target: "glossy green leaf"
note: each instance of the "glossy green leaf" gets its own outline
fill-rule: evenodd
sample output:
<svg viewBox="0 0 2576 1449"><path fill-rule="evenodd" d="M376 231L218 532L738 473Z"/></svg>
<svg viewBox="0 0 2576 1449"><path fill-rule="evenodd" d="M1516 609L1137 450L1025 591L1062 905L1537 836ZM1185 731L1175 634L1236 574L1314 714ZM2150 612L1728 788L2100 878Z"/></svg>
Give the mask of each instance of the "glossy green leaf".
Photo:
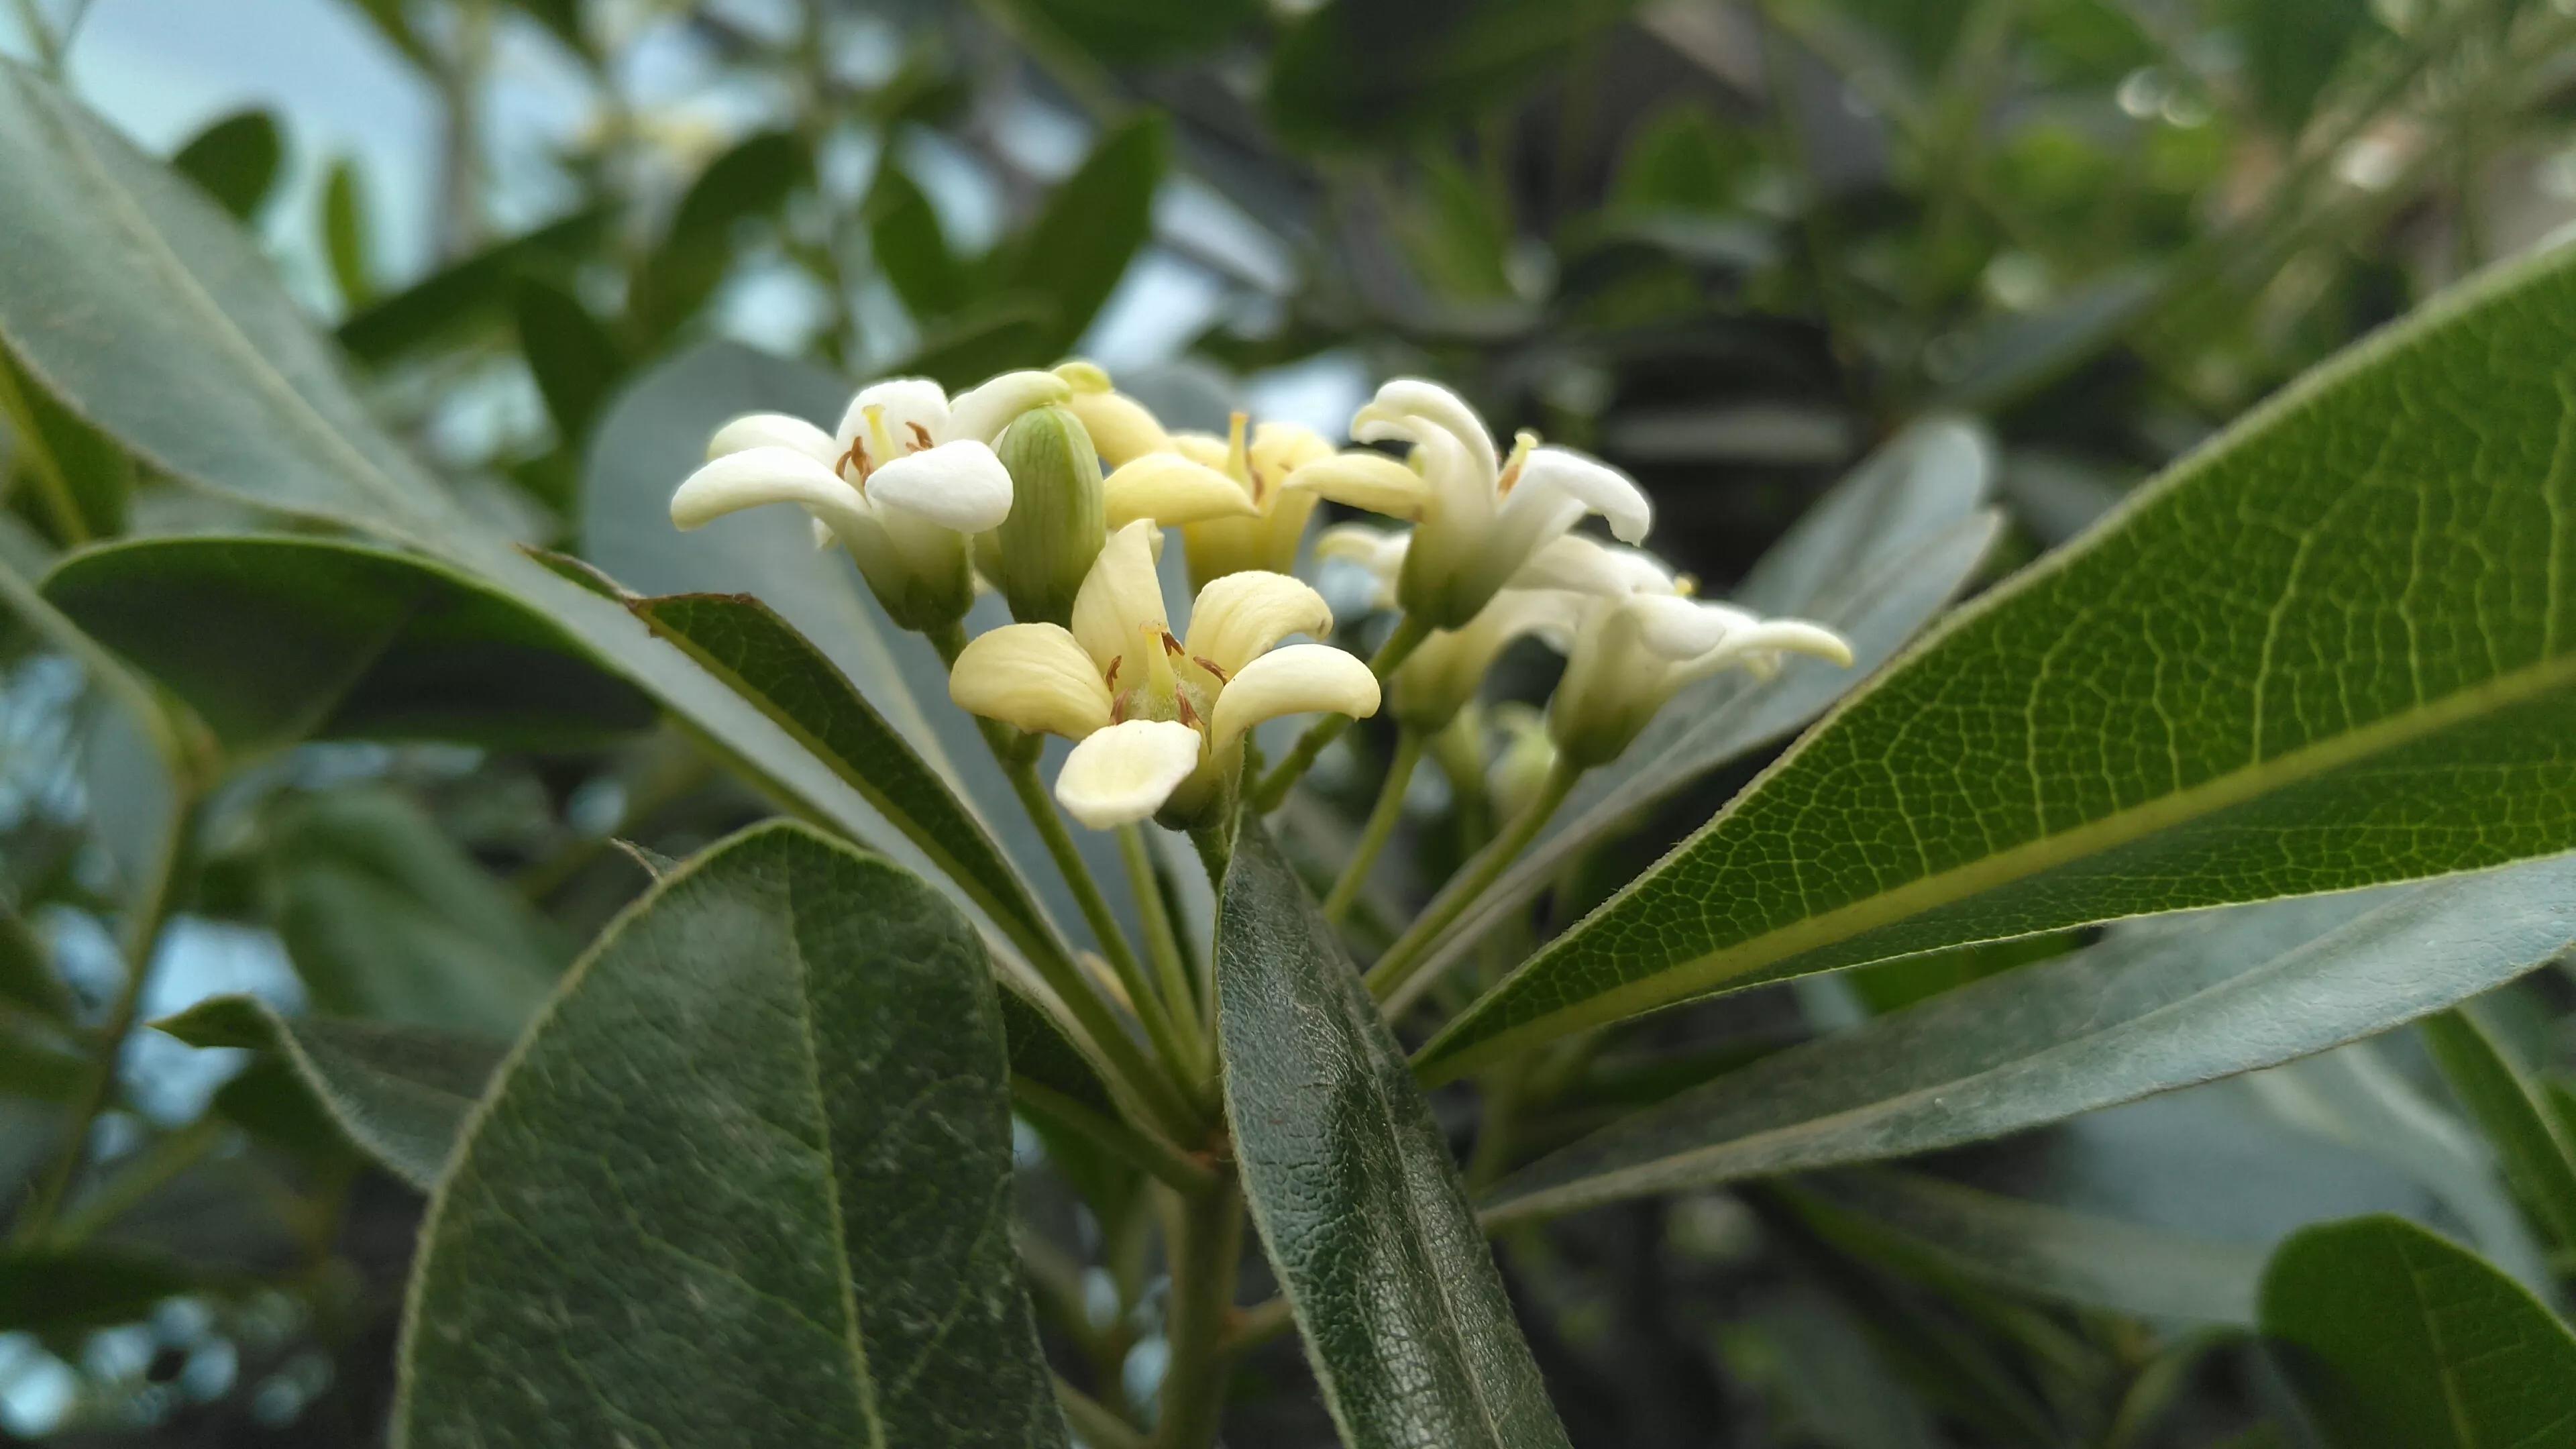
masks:
<svg viewBox="0 0 2576 1449"><path fill-rule="evenodd" d="M271 1054L290 1066L296 1080L349 1142L380 1166L425 1191L437 1182L461 1127L506 1052L503 1042L380 1023L319 1017L285 1018L259 999L239 995L212 998L152 1026L193 1046L238 1048Z"/></svg>
<svg viewBox="0 0 2576 1449"><path fill-rule="evenodd" d="M1391 6L1371 0L1326 0L1288 30L1273 53L1266 97L1271 118L1283 135L1309 146L1347 148L1424 133L1497 110L1514 100L1529 82L1565 66L1571 53L1635 9L1634 0L1495 0L1479 4L1454 0Z"/></svg>
<svg viewBox="0 0 2576 1449"><path fill-rule="evenodd" d="M352 355L367 363L382 363L506 325L513 286L522 276L562 276L610 237L612 217L605 209L580 212L498 243L444 267L398 291L375 297L344 320L336 331L339 341Z"/></svg>
<svg viewBox="0 0 2576 1449"><path fill-rule="evenodd" d="M2473 876L2361 895L2279 903L2125 928L2086 950L1990 978L1808 1045L1774 1055L1621 1122L1516 1174L1497 1189L1489 1216L1506 1221L1699 1184L1906 1155L1986 1139L2165 1090L2269 1066L2379 1032L2465 999L2544 964L2576 942L2576 858L2564 857Z"/></svg>
<svg viewBox="0 0 2576 1449"><path fill-rule="evenodd" d="M432 739L537 747L583 743L653 723L650 698L590 661L589 650L535 610L452 568L418 556L326 539L280 535L188 535L131 540L94 547L66 558L43 583L47 598L88 632L188 702L227 746L245 750L277 747L310 737Z"/></svg>
<svg viewBox="0 0 2576 1449"><path fill-rule="evenodd" d="M86 1246L63 1248L15 1247L0 1252L0 1330L69 1333L143 1319L159 1301L202 1287L201 1277L175 1259L111 1248Z"/></svg>
<svg viewBox="0 0 2576 1449"><path fill-rule="evenodd" d="M218 119L181 146L171 159L173 168L197 183L225 210L244 220L253 218L273 191L283 158L283 142L276 119L263 111L247 110Z"/></svg>
<svg viewBox="0 0 2576 1449"><path fill-rule="evenodd" d="M1963 589L1994 541L1999 521L1984 505L1994 464L1983 435L1958 420L1921 423L1893 441L1837 486L1749 572L1736 598L1759 613L1811 618L1841 631L1855 649L1853 669L1789 668L1765 682L1732 672L1686 686L1621 758L1589 773L1538 841L1428 953L1428 962L1389 1003L1400 1011L1495 929L1513 920L1583 852L1612 839L1645 812L1732 761L1799 728L1887 661Z"/></svg>
<svg viewBox="0 0 2576 1449"><path fill-rule="evenodd" d="M1066 350L1058 320L1063 312L1054 299L1034 292L1010 291L981 301L952 316L926 334L913 354L888 370L888 375L929 377L954 393L1008 369L1041 365Z"/></svg>
<svg viewBox="0 0 2576 1449"><path fill-rule="evenodd" d="M811 160L804 141L790 132L767 132L744 139L709 163L684 195L660 244L646 259L634 282L628 310L637 332L646 339L660 339L694 315L708 301L732 264L736 228L746 221L776 213L796 189L811 178Z"/></svg>
<svg viewBox="0 0 2576 1449"><path fill-rule="evenodd" d="M1448 1076L1567 1032L1753 982L2099 920L2346 888L2489 866L2576 846L2576 751L2564 726L2576 679L2576 477L2560 458L2576 374L2563 340L2576 321L2576 252L2558 251L2482 278L2320 368L2140 491L2105 525L1979 599L1820 725L1694 838L1530 962L1426 1048L1429 1070Z"/></svg>
<svg viewBox="0 0 2576 1449"><path fill-rule="evenodd" d="M0 425L10 430L11 464L18 476L13 492L23 489L39 499L32 513L66 546L125 531L134 477L132 462L116 444L58 404L38 382L0 354Z"/></svg>
<svg viewBox="0 0 2576 1449"><path fill-rule="evenodd" d="M609 330L566 290L541 280L525 279L515 288L513 314L523 356L560 436L568 445L578 448L626 370L627 358Z"/></svg>
<svg viewBox="0 0 2576 1449"><path fill-rule="evenodd" d="M346 157L333 162L324 185L320 217L322 250L345 308L354 310L366 306L375 295L370 227L357 163Z"/></svg>
<svg viewBox="0 0 2576 1449"><path fill-rule="evenodd" d="M2259 1250L2239 1244L2198 1239L2105 1216L2009 1197L1932 1177L1885 1171L1854 1171L1796 1179L1789 1191L1812 1210L1847 1215L1942 1272L2055 1302L2141 1317L2241 1324L2254 1322L2254 1284L2264 1264Z"/></svg>
<svg viewBox="0 0 2576 1449"><path fill-rule="evenodd" d="M2381 1215L2320 1226L2298 1234L2276 1251L2261 1286L2261 1324L2272 1353L2331 1449L2533 1449L2566 1443L2576 1428L2576 1338L2523 1288L2465 1249L2401 1219Z"/></svg>
<svg viewBox="0 0 2576 1449"><path fill-rule="evenodd" d="M934 205L901 165L890 158L879 168L865 206L872 255L878 270L917 322L935 321L955 311L968 300L972 282L950 245Z"/></svg>
<svg viewBox="0 0 2576 1449"><path fill-rule="evenodd" d="M1221 897L1215 959L1227 1106L1250 1209L1306 1343L1326 1400L1348 1446L1539 1446L1566 1442L1464 1193L1444 1136L1407 1071L1400 1051L1327 923L1262 827L1248 822L1239 835Z"/></svg>
<svg viewBox="0 0 2576 1449"><path fill-rule="evenodd" d="M502 1071L431 1204L405 1326L393 1442L414 1449L615 1442L1016 1446L1065 1444L1011 1242L1012 1166L1001 1025L984 957L966 920L919 880L796 825L769 825L730 839L677 870L608 928Z"/></svg>
<svg viewBox="0 0 2576 1449"><path fill-rule="evenodd" d="M2428 1048L2456 1096L2482 1130L2522 1201L2562 1247L2576 1248L2576 1141L2553 1113L2542 1091L2499 1040L2462 1006L2430 1016L2420 1026Z"/></svg>
<svg viewBox="0 0 2576 1449"><path fill-rule="evenodd" d="M1013 245L1002 273L1002 286L1048 298L1055 305L1051 352L1067 350L1080 338L1152 234L1153 199L1169 167L1171 144L1167 124L1157 115L1146 112L1103 135L1083 162L1052 192L1043 210Z"/></svg>
<svg viewBox="0 0 2576 1449"><path fill-rule="evenodd" d="M284 799L269 812L261 866L269 916L318 1009L332 1014L512 1039L551 987L569 954L552 925L453 843L431 818L394 789L354 786Z"/></svg>

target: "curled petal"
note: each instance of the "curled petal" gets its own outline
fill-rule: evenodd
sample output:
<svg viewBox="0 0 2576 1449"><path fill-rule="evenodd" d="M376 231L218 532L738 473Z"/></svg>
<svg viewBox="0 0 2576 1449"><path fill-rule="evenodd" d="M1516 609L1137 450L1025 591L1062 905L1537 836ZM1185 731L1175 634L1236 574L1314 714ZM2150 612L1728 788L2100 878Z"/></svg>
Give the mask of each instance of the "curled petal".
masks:
<svg viewBox="0 0 2576 1449"><path fill-rule="evenodd" d="M899 457L871 472L864 488L871 502L884 509L904 512L962 533L977 533L998 526L1011 511L1013 492L1011 476L992 449L982 442L958 441Z"/></svg>
<svg viewBox="0 0 2576 1449"><path fill-rule="evenodd" d="M1267 485L1276 485L1301 466L1333 456L1334 448L1314 430L1298 424L1279 422L1264 422L1254 428L1247 456L1254 474Z"/></svg>
<svg viewBox="0 0 2576 1449"><path fill-rule="evenodd" d="M1148 454L1172 452L1172 439L1147 408L1120 393L1079 391L1065 404L1083 424L1101 458L1114 470Z"/></svg>
<svg viewBox="0 0 2576 1449"><path fill-rule="evenodd" d="M1354 416L1352 435L1363 440L1388 436L1382 429L1407 419L1419 419L1442 429L1456 440L1471 460L1482 459L1485 483L1490 486L1496 467L1497 452L1490 432L1476 411L1454 392L1438 384L1420 379L1398 378L1383 384L1373 399ZM1420 441L1418 430L1406 434Z"/></svg>
<svg viewBox="0 0 2576 1449"><path fill-rule="evenodd" d="M828 468L834 465L842 452L829 434L802 418L776 413L751 413L734 418L717 430L708 443L707 456L710 460L759 447L786 447L808 455Z"/></svg>
<svg viewBox="0 0 2576 1449"><path fill-rule="evenodd" d="M825 465L802 452L789 447L763 446L725 455L703 465L679 486L670 502L673 525L684 531L696 529L722 516L748 508L779 502L799 503L824 522L837 526L873 527L859 494Z"/></svg>
<svg viewBox="0 0 2576 1449"><path fill-rule="evenodd" d="M968 712L1028 730L1080 740L1110 725L1111 697L1095 665L1066 629L1050 623L1004 624L973 639L959 654L950 676L950 698Z"/></svg>
<svg viewBox="0 0 2576 1449"><path fill-rule="evenodd" d="M1380 454L1364 451L1349 451L1303 465L1289 474L1283 484L1289 489L1307 489L1336 502L1391 517L1411 519L1421 515L1431 493L1425 477L1404 464Z"/></svg>
<svg viewBox="0 0 2576 1449"><path fill-rule="evenodd" d="M1219 691L1213 708L1212 745L1220 754L1249 729L1267 719L1299 713L1328 712L1363 718L1375 715L1380 703L1380 684L1363 660L1329 645L1301 644L1275 649L1250 661Z"/></svg>
<svg viewBox="0 0 2576 1449"><path fill-rule="evenodd" d="M989 444L1016 418L1034 408L1067 400L1074 394L1071 385L1051 372L1025 370L1003 373L949 400L945 427L934 435L939 443L966 440Z"/></svg>
<svg viewBox="0 0 2576 1449"><path fill-rule="evenodd" d="M1089 828L1104 829L1149 819L1199 766L1204 742L1196 729L1178 722L1131 720L1102 729L1082 740L1066 759L1056 782L1056 798L1068 812Z"/></svg>
<svg viewBox="0 0 2576 1449"><path fill-rule="evenodd" d="M1742 612L1673 595L1642 595L1627 600L1622 606L1632 614L1640 645L1655 654L1672 661L1696 660L1723 645L1742 628L1756 621Z"/></svg>
<svg viewBox="0 0 2576 1449"><path fill-rule="evenodd" d="M1783 653L1796 653L1822 659L1847 668L1855 661L1847 641L1830 629L1801 620L1768 620L1734 631L1711 656L1694 662L1693 671L1698 674L1733 663L1767 664Z"/></svg>
<svg viewBox="0 0 2576 1449"><path fill-rule="evenodd" d="M1582 535L1566 534L1554 538L1537 549L1508 582L1513 588L1560 589L1613 598L1634 594L1673 594L1674 579L1658 560L1640 550L1610 547Z"/></svg>
<svg viewBox="0 0 2576 1449"><path fill-rule="evenodd" d="M949 405L943 389L934 381L922 378L898 378L879 381L859 390L843 414L835 433L841 450L858 446L872 467L881 467L910 452L924 450L940 441L949 425ZM877 409L884 436L882 447L866 416L871 408Z"/></svg>
<svg viewBox="0 0 2576 1449"><path fill-rule="evenodd" d="M1159 634L1169 628L1154 560L1160 535L1152 523L1138 520L1111 532L1075 597L1071 631L1101 671L1107 669L1149 631ZM1119 682L1122 690L1139 682L1132 663ZM1162 660L1159 649L1145 665Z"/></svg>
<svg viewBox="0 0 2576 1449"><path fill-rule="evenodd" d="M1514 490L1536 490L1541 498L1567 498L1580 504L1585 512L1603 515L1615 537L1631 545L1643 541L1652 523L1652 504L1642 490L1622 472L1583 455L1565 449L1548 447L1533 450L1525 460Z"/></svg>
<svg viewBox="0 0 2576 1449"><path fill-rule="evenodd" d="M1381 608L1395 607L1403 561L1411 541L1411 532L1385 529L1357 523L1335 525L1324 530L1316 539L1315 554L1319 561L1342 561L1366 570L1375 582L1374 606Z"/></svg>
<svg viewBox="0 0 2576 1449"><path fill-rule="evenodd" d="M1230 677L1289 635L1302 634L1319 637L1329 633L1333 623L1330 609L1320 594L1305 582L1284 574L1247 569L1214 579L1201 589L1193 605L1185 648L1191 655L1214 663Z"/></svg>
<svg viewBox="0 0 2576 1449"><path fill-rule="evenodd" d="M1153 452L1117 466L1103 482L1108 526L1114 530L1142 518L1173 526L1218 518L1255 515L1257 511L1245 489L1224 473L1171 452Z"/></svg>

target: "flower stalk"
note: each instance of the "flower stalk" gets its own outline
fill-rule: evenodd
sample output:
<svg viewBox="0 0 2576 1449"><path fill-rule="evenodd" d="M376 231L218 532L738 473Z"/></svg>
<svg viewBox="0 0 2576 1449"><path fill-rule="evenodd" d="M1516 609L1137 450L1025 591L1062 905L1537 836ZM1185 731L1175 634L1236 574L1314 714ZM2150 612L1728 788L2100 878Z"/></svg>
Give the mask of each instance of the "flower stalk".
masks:
<svg viewBox="0 0 2576 1449"><path fill-rule="evenodd" d="M1395 749L1377 798L1352 855L1321 905L1326 919L1337 924L1344 919L1400 821L1408 788L1424 752L1423 736L1410 728L1399 728Z"/></svg>

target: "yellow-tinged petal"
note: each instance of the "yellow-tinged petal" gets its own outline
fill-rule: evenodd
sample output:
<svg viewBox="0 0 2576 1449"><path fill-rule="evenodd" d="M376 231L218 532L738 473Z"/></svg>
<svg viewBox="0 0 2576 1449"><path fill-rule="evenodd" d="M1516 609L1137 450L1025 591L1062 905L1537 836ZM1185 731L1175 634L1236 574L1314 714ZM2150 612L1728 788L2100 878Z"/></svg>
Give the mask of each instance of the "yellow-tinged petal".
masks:
<svg viewBox="0 0 2576 1449"><path fill-rule="evenodd" d="M1247 730L1267 719L1299 713L1328 712L1363 718L1376 714L1380 701L1379 683L1365 662L1342 650L1322 644L1301 644L1275 649L1248 662L1217 694L1211 724L1212 746L1220 755Z"/></svg>
<svg viewBox="0 0 2576 1449"><path fill-rule="evenodd" d="M1289 474L1282 485L1291 489L1306 489L1337 502L1394 518L1419 518L1429 498L1429 484L1423 476L1406 465L1378 453L1353 450L1302 465Z"/></svg>
<svg viewBox="0 0 2576 1449"><path fill-rule="evenodd" d="M1036 407L1067 401L1073 392L1067 381L1049 372L1022 370L1000 374L948 400L945 423L935 439L942 443L965 440L991 444L1013 420Z"/></svg>
<svg viewBox="0 0 2576 1449"><path fill-rule="evenodd" d="M1103 482L1108 525L1113 531L1142 518L1170 526L1226 517L1255 515L1256 509L1245 489L1223 473L1170 452L1150 452L1117 466Z"/></svg>
<svg viewBox="0 0 2576 1449"><path fill-rule="evenodd" d="M950 675L951 700L971 713L1033 731L1081 740L1110 725L1111 697L1096 666L1068 630L1054 624L1028 623L1000 626L973 639L959 655Z"/></svg>
<svg viewBox="0 0 2576 1449"><path fill-rule="evenodd" d="M710 460L758 447L775 446L792 448L831 468L842 452L830 434L803 418L777 413L752 413L736 417L719 428L709 441L706 455Z"/></svg>
<svg viewBox="0 0 2576 1449"><path fill-rule="evenodd" d="M1332 457L1333 446L1312 429L1299 424L1264 421L1253 430L1248 456L1252 470L1261 484L1265 500L1296 468Z"/></svg>
<svg viewBox="0 0 2576 1449"><path fill-rule="evenodd" d="M699 467L676 490L669 505L673 525L687 532L733 512L772 503L794 501L830 524L866 529L875 527L858 492L823 464L796 448L763 445L721 456Z"/></svg>
<svg viewBox="0 0 2576 1449"><path fill-rule="evenodd" d="M1319 637L1329 634L1333 623L1330 608L1316 589L1293 577L1275 572L1248 570L1217 577L1200 590L1193 605L1185 647L1191 656L1214 664L1230 677L1282 640L1296 633Z"/></svg>
<svg viewBox="0 0 2576 1449"><path fill-rule="evenodd" d="M1147 455L1172 451L1172 440L1150 411L1129 397L1113 392L1090 392L1078 390L1065 404L1083 424L1099 454L1114 470Z"/></svg>
<svg viewBox="0 0 2576 1449"><path fill-rule="evenodd" d="M1139 519L1112 532L1077 592L1072 619L1072 632L1098 668L1105 673L1120 656L1134 652L1134 644L1151 629L1158 635L1169 628L1154 560L1157 533L1153 524ZM1140 682L1134 671L1150 661L1130 660L1116 682L1117 689L1130 689Z"/></svg>
<svg viewBox="0 0 2576 1449"><path fill-rule="evenodd" d="M1169 435L1170 450L1190 460L1220 471L1225 468L1230 446L1225 438L1199 432L1182 432Z"/></svg>
<svg viewBox="0 0 2576 1449"><path fill-rule="evenodd" d="M1170 721L1131 720L1102 729L1081 741L1068 756L1057 778L1056 797L1066 810L1087 827L1106 829L1151 818L1200 764L1204 742L1196 728Z"/></svg>

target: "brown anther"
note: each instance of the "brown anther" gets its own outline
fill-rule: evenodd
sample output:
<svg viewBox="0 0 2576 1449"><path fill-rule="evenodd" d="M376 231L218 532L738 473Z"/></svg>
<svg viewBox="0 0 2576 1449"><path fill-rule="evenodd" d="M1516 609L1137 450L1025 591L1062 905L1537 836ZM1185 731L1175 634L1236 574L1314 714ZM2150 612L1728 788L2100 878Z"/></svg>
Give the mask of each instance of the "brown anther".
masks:
<svg viewBox="0 0 2576 1449"><path fill-rule="evenodd" d="M1515 485L1522 471L1524 459L1516 458L1501 473L1497 482L1497 495L1507 495Z"/></svg>
<svg viewBox="0 0 2576 1449"><path fill-rule="evenodd" d="M1111 721L1114 724L1124 722L1126 718L1126 701L1123 696L1114 698L1110 711Z"/></svg>
<svg viewBox="0 0 2576 1449"><path fill-rule="evenodd" d="M1256 507L1261 504L1265 490L1265 484L1261 471L1256 467L1247 464L1246 472L1251 494L1251 498Z"/></svg>
<svg viewBox="0 0 2576 1449"><path fill-rule="evenodd" d="M1166 654L1186 657L1184 647L1179 639L1166 630L1160 635Z"/></svg>
<svg viewBox="0 0 2576 1449"><path fill-rule="evenodd" d="M1178 721L1193 728L1201 728L1201 722L1186 695L1174 695Z"/></svg>
<svg viewBox="0 0 2576 1449"><path fill-rule="evenodd" d="M1191 660L1222 684L1229 682L1231 677L1222 667L1202 656L1193 655Z"/></svg>
<svg viewBox="0 0 2576 1449"><path fill-rule="evenodd" d="M933 447L933 442L925 427L920 422L909 422L907 427L913 438L912 451L926 451Z"/></svg>
<svg viewBox="0 0 2576 1449"><path fill-rule="evenodd" d="M1116 683L1120 668L1123 663L1123 654L1113 658L1104 675L1104 684L1115 694Z"/></svg>

